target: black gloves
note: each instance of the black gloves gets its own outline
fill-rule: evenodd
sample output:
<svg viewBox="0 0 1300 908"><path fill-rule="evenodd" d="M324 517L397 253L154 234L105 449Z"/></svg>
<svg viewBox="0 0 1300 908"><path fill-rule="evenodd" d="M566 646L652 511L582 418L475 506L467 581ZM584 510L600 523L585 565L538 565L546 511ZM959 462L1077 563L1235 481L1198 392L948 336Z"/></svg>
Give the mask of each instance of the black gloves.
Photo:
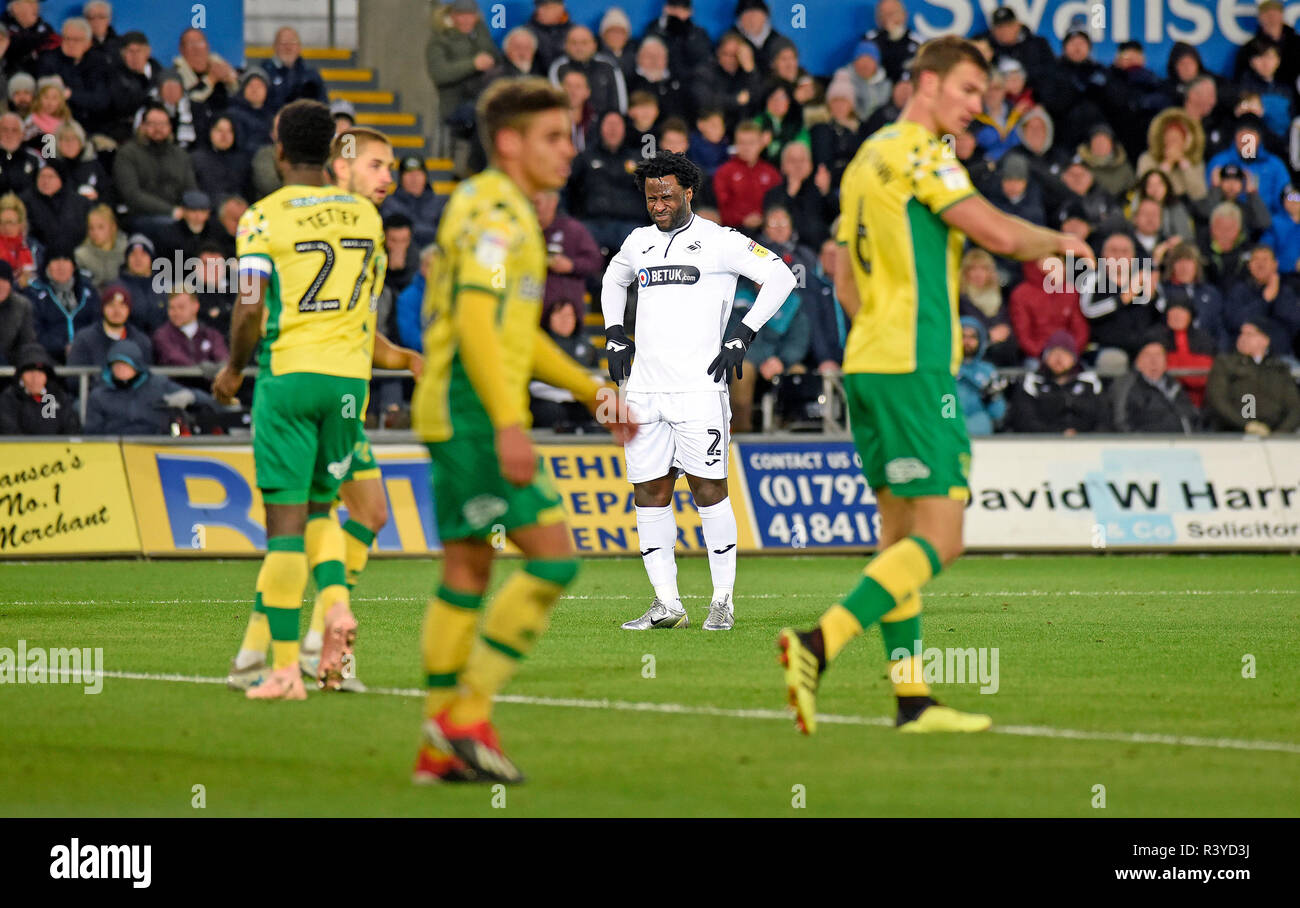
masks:
<svg viewBox="0 0 1300 908"><path fill-rule="evenodd" d="M724 341L718 354L707 369L715 381L728 382L730 370L734 369L736 379L743 377L743 363L748 347L755 338L755 332L742 323L738 323L732 337Z"/></svg>
<svg viewBox="0 0 1300 908"><path fill-rule="evenodd" d="M622 325L607 327L605 349L608 362L608 372L611 380L617 384L629 377L636 345L627 337Z"/></svg>

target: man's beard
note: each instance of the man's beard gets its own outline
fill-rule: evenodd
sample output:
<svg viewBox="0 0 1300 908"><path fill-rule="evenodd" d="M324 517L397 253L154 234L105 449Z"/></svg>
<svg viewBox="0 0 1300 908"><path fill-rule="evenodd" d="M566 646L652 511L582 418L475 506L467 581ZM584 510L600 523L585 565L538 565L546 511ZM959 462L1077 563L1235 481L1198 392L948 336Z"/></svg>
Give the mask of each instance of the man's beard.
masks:
<svg viewBox="0 0 1300 908"><path fill-rule="evenodd" d="M684 226L689 220L692 214L689 204L684 203L666 229L666 232L672 232Z"/></svg>

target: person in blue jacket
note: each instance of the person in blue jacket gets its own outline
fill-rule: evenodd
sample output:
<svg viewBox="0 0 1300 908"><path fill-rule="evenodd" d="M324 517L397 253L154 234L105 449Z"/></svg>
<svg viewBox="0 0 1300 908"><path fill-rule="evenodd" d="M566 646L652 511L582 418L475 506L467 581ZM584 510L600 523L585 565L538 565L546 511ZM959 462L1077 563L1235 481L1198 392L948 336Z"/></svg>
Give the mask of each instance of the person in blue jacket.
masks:
<svg viewBox="0 0 1300 908"><path fill-rule="evenodd" d="M1256 179L1258 195L1268 207L1271 217L1286 216L1282 206L1282 192L1290 180L1290 174L1285 164L1265 148L1263 140L1264 128L1260 118L1253 114L1245 114L1237 120L1234 133L1234 145L1215 155L1207 163L1207 183L1218 186L1216 174L1226 164L1236 164L1253 175Z"/></svg>
<svg viewBox="0 0 1300 908"><path fill-rule="evenodd" d="M1005 383L994 366L982 357L987 346L987 334L979 319L965 315L961 318L964 358L956 377L959 401L965 418L968 434L972 436L992 434L1005 416L1007 406L1003 394Z"/></svg>

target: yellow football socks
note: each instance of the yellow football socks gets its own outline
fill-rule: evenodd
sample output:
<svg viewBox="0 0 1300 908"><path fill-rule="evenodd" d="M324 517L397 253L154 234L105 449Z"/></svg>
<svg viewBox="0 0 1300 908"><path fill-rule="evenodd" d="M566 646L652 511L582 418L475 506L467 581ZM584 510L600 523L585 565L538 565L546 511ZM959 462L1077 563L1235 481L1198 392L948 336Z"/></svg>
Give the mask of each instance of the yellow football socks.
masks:
<svg viewBox="0 0 1300 908"><path fill-rule="evenodd" d="M256 584L258 607L265 612L270 635L274 669L297 665L299 653L298 628L302 596L308 580L308 568L302 535L269 537L267 545L268 550L259 573Z"/></svg>

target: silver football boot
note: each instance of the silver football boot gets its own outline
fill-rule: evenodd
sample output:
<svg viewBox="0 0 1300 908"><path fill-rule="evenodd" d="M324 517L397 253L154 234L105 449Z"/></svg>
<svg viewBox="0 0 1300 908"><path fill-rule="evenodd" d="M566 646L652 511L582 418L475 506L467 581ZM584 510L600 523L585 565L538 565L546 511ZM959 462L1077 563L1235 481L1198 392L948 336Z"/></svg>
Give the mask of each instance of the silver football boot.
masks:
<svg viewBox="0 0 1300 908"><path fill-rule="evenodd" d="M725 595L720 599L715 600L711 603L707 618L702 626L704 630L712 631L721 630L731 630L734 626L734 607L731 595Z"/></svg>
<svg viewBox="0 0 1300 908"><path fill-rule="evenodd" d="M622 629L638 630L685 628L690 626L689 617L678 599L678 609L671 608L660 600L656 598L647 612L638 618L627 622L621 625Z"/></svg>

